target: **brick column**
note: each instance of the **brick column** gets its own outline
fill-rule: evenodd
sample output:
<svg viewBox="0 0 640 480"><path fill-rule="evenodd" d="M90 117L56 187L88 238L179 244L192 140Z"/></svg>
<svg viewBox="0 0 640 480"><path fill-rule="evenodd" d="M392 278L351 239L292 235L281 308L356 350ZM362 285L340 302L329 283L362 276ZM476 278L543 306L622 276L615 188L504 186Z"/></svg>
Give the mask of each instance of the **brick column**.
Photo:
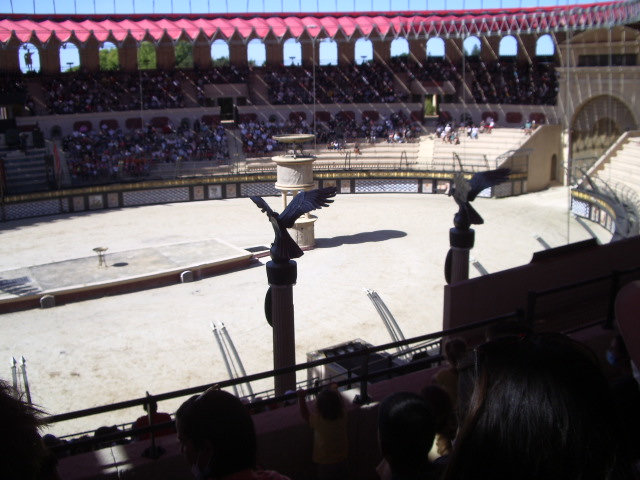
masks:
<svg viewBox="0 0 640 480"><path fill-rule="evenodd" d="M284 66L284 61L283 44L279 42L274 38L267 38L263 41L265 42L266 58L266 65L273 66Z"/></svg>
<svg viewBox="0 0 640 480"><path fill-rule="evenodd" d="M19 49L21 44L14 36L5 47L0 49L0 72L11 74L20 72L19 59L19 55L22 54Z"/></svg>
<svg viewBox="0 0 640 480"><path fill-rule="evenodd" d="M99 42L94 37L90 37L80 46L79 51L81 70L87 72L96 72L100 71L99 56Z"/></svg>
<svg viewBox="0 0 640 480"><path fill-rule="evenodd" d="M40 56L41 72L44 74L50 74L54 75L60 73L60 63L59 50L62 43L53 35L47 43L46 47L40 47Z"/></svg>
<svg viewBox="0 0 640 480"><path fill-rule="evenodd" d="M344 65L346 66L355 64L355 43L351 41L339 39L341 40L336 39L337 44L338 56L338 65Z"/></svg>
<svg viewBox="0 0 640 480"><path fill-rule="evenodd" d="M173 43L168 39L165 36L160 42L156 48L156 68L160 70L170 70L175 68L176 59L175 56L175 49Z"/></svg>
<svg viewBox="0 0 640 480"><path fill-rule="evenodd" d="M409 60L418 63L423 64L426 60L426 39L413 39L408 41L409 45Z"/></svg>
<svg viewBox="0 0 640 480"><path fill-rule="evenodd" d="M207 40L201 36L196 38L193 44L193 54L194 68L200 69L204 70L212 67L211 46Z"/></svg>
<svg viewBox="0 0 640 480"><path fill-rule="evenodd" d="M229 42L229 53L230 63L238 67L245 67L248 65L247 50L247 45L238 37L234 35Z"/></svg>
<svg viewBox="0 0 640 480"><path fill-rule="evenodd" d="M386 41L378 40L372 40L373 50L373 61L379 63L388 64L390 59L390 42Z"/></svg>
<svg viewBox="0 0 640 480"><path fill-rule="evenodd" d="M133 72L137 71L138 67L137 60L137 43L133 38L129 36L124 41L118 49L119 53L119 61L121 70L128 72Z"/></svg>

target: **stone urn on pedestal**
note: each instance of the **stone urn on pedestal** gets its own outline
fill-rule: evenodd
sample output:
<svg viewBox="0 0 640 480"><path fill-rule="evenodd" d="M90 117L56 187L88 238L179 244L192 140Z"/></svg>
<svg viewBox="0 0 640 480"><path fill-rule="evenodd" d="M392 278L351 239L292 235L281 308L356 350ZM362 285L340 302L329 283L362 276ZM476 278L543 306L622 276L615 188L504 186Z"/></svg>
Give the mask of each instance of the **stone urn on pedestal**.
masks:
<svg viewBox="0 0 640 480"><path fill-rule="evenodd" d="M274 187L282 192L283 204L283 209L287 207L289 194L293 197L300 191L308 191L314 189L313 172L313 164L315 156L302 152L302 144L312 142L315 138L315 134L293 134L291 135L274 136L273 139L281 143L288 144L292 147L283 155L275 156L271 159L277 164L277 179ZM315 247L315 239L314 224L317 219L316 216L306 213L296 221L294 227L288 230L291 236L303 250Z"/></svg>

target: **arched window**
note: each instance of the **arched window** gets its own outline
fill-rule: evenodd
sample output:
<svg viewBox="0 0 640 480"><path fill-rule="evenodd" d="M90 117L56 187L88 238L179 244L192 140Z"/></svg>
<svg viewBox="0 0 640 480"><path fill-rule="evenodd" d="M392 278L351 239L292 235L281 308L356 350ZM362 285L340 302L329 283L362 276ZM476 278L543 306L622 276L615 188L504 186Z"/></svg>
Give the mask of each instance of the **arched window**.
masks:
<svg viewBox="0 0 640 480"><path fill-rule="evenodd" d="M68 72L75 71L79 70L80 66L80 58L78 49L76 45L70 42L64 42L59 48L60 70L62 72Z"/></svg>
<svg viewBox="0 0 640 480"><path fill-rule="evenodd" d="M154 45L151 42L145 41L140 44L137 52L138 70L156 69L156 50Z"/></svg>
<svg viewBox="0 0 640 480"><path fill-rule="evenodd" d="M192 69L194 65L192 44L186 41L182 40L175 45L175 64L177 69Z"/></svg>
<svg viewBox="0 0 640 480"><path fill-rule="evenodd" d="M470 36L465 39L463 43L463 51L465 56L470 57L476 57L480 55L481 51L481 43L479 39L474 36Z"/></svg>
<svg viewBox="0 0 640 480"><path fill-rule="evenodd" d="M509 35L504 37L500 40L499 47L499 57L512 57L517 56L518 44L516 39L513 35Z"/></svg>
<svg viewBox="0 0 640 480"><path fill-rule="evenodd" d="M297 65L301 65L302 50L300 42L299 42L292 38L290 38L284 42L283 48L283 52L284 64L290 66Z"/></svg>
<svg viewBox="0 0 640 480"><path fill-rule="evenodd" d="M426 47L427 57L444 58L445 54L445 43L443 39L438 37L431 37L427 42Z"/></svg>
<svg viewBox="0 0 640 480"><path fill-rule="evenodd" d="M545 34L538 38L536 45L536 53L535 51L536 56L553 56L555 53L555 47L554 42L550 34Z"/></svg>
<svg viewBox="0 0 640 480"><path fill-rule="evenodd" d="M39 52L38 48L34 45L30 43L24 43L19 47L18 51L20 70L24 73L36 73L40 71L40 59Z"/></svg>
<svg viewBox="0 0 640 480"><path fill-rule="evenodd" d="M119 70L119 55L118 51L116 47L113 43L109 42L104 42L99 49L99 60L100 70L106 71L111 70Z"/></svg>
<svg viewBox="0 0 640 480"><path fill-rule="evenodd" d="M356 41L355 46L354 52L355 58L355 63L359 65L373 60L373 47L372 42L368 39L361 38Z"/></svg>
<svg viewBox="0 0 640 480"><path fill-rule="evenodd" d="M230 61L229 46L226 41L221 39L217 39L212 43L210 52L214 67L215 66L219 66L228 65Z"/></svg>
<svg viewBox="0 0 640 480"><path fill-rule="evenodd" d="M400 57L409 55L409 46L408 41L404 38L396 38L391 42L390 49L390 57Z"/></svg>
<svg viewBox="0 0 640 480"><path fill-rule="evenodd" d="M251 65L259 67L264 65L266 61L266 49L264 44L261 40L257 39L253 39L248 43L247 52L247 58L249 65Z"/></svg>
<svg viewBox="0 0 640 480"><path fill-rule="evenodd" d="M319 49L319 60L318 64L322 66L325 65L337 65L337 43L329 38L320 40Z"/></svg>

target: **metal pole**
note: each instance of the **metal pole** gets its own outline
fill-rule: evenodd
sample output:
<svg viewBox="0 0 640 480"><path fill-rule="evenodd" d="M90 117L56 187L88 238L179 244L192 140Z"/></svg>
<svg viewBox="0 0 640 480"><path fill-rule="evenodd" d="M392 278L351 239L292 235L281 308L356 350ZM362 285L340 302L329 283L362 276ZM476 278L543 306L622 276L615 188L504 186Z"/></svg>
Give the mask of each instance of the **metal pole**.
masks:
<svg viewBox="0 0 640 480"><path fill-rule="evenodd" d="M317 141L316 137L317 131L316 106L316 61L315 42L315 38L312 38L312 67L313 89L313 123L314 145L314 152L317 152Z"/></svg>
<svg viewBox="0 0 640 480"><path fill-rule="evenodd" d="M17 362L15 358L16 357L12 357L11 364L12 381L13 389L15 394L18 395L19 391L18 389L17 370Z"/></svg>
<svg viewBox="0 0 640 480"><path fill-rule="evenodd" d="M230 379L234 378L228 359L225 352L225 349L222 343L217 327L211 321L211 327L215 338L218 344L221 354L222 354L224 363ZM237 386L233 384L233 388L236 396L239 396Z"/></svg>
<svg viewBox="0 0 640 480"><path fill-rule="evenodd" d="M231 352L240 372L241 377L246 377L247 375L243 364L238 353L234 343L231 338L223 322L222 324L221 322L223 338L225 338ZM250 396L253 397L254 393L249 381L246 384Z"/></svg>
<svg viewBox="0 0 640 480"><path fill-rule="evenodd" d="M27 376L26 361L23 355L21 358L21 369L23 380L24 391L25 391L27 403L30 405L32 404L29 385Z"/></svg>

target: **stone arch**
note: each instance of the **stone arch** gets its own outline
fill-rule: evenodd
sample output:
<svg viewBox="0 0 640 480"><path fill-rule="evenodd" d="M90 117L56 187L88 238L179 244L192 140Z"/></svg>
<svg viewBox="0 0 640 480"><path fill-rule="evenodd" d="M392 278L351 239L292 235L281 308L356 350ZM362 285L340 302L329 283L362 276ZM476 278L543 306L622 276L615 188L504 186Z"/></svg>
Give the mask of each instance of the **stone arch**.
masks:
<svg viewBox="0 0 640 480"><path fill-rule="evenodd" d="M426 52L427 58L445 58L445 43L443 39L439 37L433 37L429 38L426 44Z"/></svg>
<svg viewBox="0 0 640 480"><path fill-rule="evenodd" d="M154 44L148 41L142 41L138 47L137 52L137 61L138 69L141 70L156 69L157 61L156 48Z"/></svg>
<svg viewBox="0 0 640 480"><path fill-rule="evenodd" d="M253 62L254 65L258 67L265 65L266 61L266 47L263 41L257 38L253 38L247 45L247 61L250 65Z"/></svg>
<svg viewBox="0 0 640 480"><path fill-rule="evenodd" d="M393 57L408 56L410 52L409 43L406 38L398 37L391 42L390 47L390 56Z"/></svg>
<svg viewBox="0 0 640 480"><path fill-rule="evenodd" d="M463 54L467 57L479 57L481 53L481 42L479 38L475 36L471 36L464 39L463 45Z"/></svg>
<svg viewBox="0 0 640 480"><path fill-rule="evenodd" d="M77 46L72 42L67 41L61 44L58 51L59 55L60 63L60 72L66 72L79 70L81 64L79 50Z"/></svg>
<svg viewBox="0 0 640 480"><path fill-rule="evenodd" d="M288 66L298 66L302 64L302 47L301 43L294 38L288 38L283 44L283 52L284 64Z"/></svg>
<svg viewBox="0 0 640 480"><path fill-rule="evenodd" d="M120 66L119 59L119 51L115 44L111 42L103 42L100 46L98 51L99 59L99 66L100 70L104 71L113 70L118 70Z"/></svg>
<svg viewBox="0 0 640 480"><path fill-rule="evenodd" d="M329 38L325 38L320 41L318 49L318 63L320 66L327 65L337 65L338 55L338 49L337 42Z"/></svg>
<svg viewBox="0 0 640 480"><path fill-rule="evenodd" d="M20 45L18 49L18 57L21 73L37 73L41 71L40 62L40 50L33 44L28 42Z"/></svg>
<svg viewBox="0 0 640 480"><path fill-rule="evenodd" d="M511 35L507 35L500 40L498 52L499 57L516 57L518 53L518 43L515 37Z"/></svg>
<svg viewBox="0 0 640 480"><path fill-rule="evenodd" d="M551 56L555 55L555 46L553 38L550 34L544 34L537 39L535 53L536 57L545 56Z"/></svg>
<svg viewBox="0 0 640 480"><path fill-rule="evenodd" d="M370 39L366 38L359 38L355 43L355 48L354 52L355 58L355 63L359 65L373 60L373 44Z"/></svg>
<svg viewBox="0 0 640 480"><path fill-rule="evenodd" d="M623 132L638 129L638 123L632 111L622 99L608 95L599 95L586 101L576 110L571 123L571 142L570 149L573 160L578 159L599 158Z"/></svg>

